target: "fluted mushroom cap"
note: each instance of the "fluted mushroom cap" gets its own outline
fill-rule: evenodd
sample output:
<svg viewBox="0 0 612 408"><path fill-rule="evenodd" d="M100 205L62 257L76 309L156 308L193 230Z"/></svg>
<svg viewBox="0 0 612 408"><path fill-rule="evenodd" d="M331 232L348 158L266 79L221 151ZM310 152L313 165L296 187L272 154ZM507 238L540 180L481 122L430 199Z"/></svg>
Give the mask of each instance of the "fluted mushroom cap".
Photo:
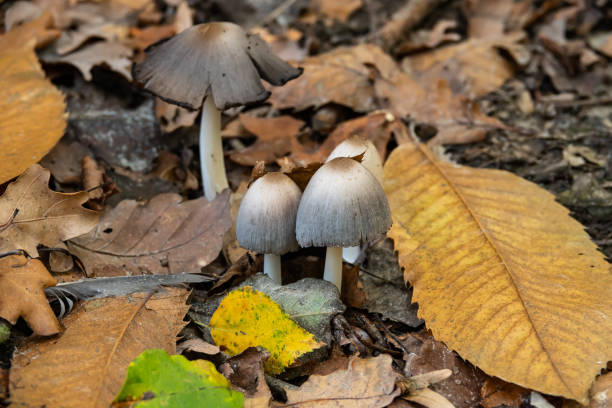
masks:
<svg viewBox="0 0 612 408"><path fill-rule="evenodd" d="M236 236L240 246L260 253L281 255L299 248L295 235L296 218L298 207L302 193L296 184L289 177L282 173L275 172L264 175L251 184L240 205L236 225Z"/></svg>
<svg viewBox="0 0 612 408"><path fill-rule="evenodd" d="M354 135L337 145L326 160L328 162L337 157L355 157L364 154L361 164L374 175L382 185L383 179L383 167L380 155L374 145L370 140L358 135Z"/></svg>
<svg viewBox="0 0 612 408"><path fill-rule="evenodd" d="M238 25L226 22L215 22L194 26L169 39L150 46L146 51L146 59L133 67L133 76L136 82L166 101L191 109L199 109L207 95L212 95L217 109L224 110L233 106L258 102L266 99L269 95L261 83L261 78L274 85L280 85L300 75L303 70L292 66L276 56L264 40L257 35L248 34Z"/></svg>
<svg viewBox="0 0 612 408"><path fill-rule="evenodd" d="M298 211L296 226L297 242L303 247L316 246L349 247L380 237L391 227L392 222L388 202L382 187L375 177L359 163L349 158L336 158L323 165L310 180L303 194Z"/></svg>

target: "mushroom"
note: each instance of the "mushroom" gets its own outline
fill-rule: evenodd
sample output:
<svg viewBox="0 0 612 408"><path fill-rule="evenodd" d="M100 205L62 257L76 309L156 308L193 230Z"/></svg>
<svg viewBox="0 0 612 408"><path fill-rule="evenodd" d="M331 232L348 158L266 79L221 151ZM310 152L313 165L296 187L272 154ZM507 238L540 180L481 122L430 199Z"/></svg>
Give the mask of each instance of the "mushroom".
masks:
<svg viewBox="0 0 612 408"><path fill-rule="evenodd" d="M295 235L296 217L302 192L290 177L282 173L272 172L264 175L251 184L241 203L237 216L236 227L236 234L238 242L242 247L264 254L264 271L276 284L281 284L281 272L280 255L299 249Z"/></svg>
<svg viewBox="0 0 612 408"><path fill-rule="evenodd" d="M270 94L261 83L261 78L274 85L281 85L301 74L302 69L294 67L277 57L259 36L248 34L239 26L229 22L215 22L194 26L167 40L155 44L146 49L146 59L133 67L133 76L136 82L165 101L196 111L203 105L200 132L200 157L204 192L207 199L211 200L228 186L225 170L220 129L222 111L230 107L260 102L266 99Z"/></svg>
<svg viewBox="0 0 612 408"><path fill-rule="evenodd" d="M337 157L354 157L363 154L361 164L376 177L381 185L383 181L383 165L379 154L376 148L372 142L359 135L354 135L337 145L326 160L329 161ZM344 260L350 263L354 263L358 258L361 252L361 246L344 247L342 251L342 256Z"/></svg>
<svg viewBox="0 0 612 408"><path fill-rule="evenodd" d="M342 280L342 248L357 245L384 235L392 223L388 201L380 183L366 168L353 159L340 157L327 162L313 175L304 192L298 210L296 225L296 235L299 245L303 247L316 246L327 246L324 274L324 279L333 283L340 291Z"/></svg>

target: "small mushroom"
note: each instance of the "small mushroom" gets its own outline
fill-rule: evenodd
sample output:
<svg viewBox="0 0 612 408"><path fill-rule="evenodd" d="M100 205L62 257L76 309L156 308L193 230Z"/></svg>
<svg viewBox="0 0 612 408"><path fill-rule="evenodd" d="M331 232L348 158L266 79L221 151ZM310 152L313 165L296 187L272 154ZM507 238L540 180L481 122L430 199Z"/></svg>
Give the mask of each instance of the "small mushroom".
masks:
<svg viewBox="0 0 612 408"><path fill-rule="evenodd" d="M276 284L281 284L281 272L280 255L299 249L295 234L296 218L301 195L301 191L291 178L282 173L272 172L264 175L252 183L242 201L239 210L236 223L236 234L238 242L242 247L264 254L264 271Z"/></svg>
<svg viewBox="0 0 612 408"><path fill-rule="evenodd" d="M134 65L133 74L135 81L149 91L166 101L195 111L203 105L200 133L200 156L204 191L208 200L212 200L219 192L228 187L225 171L220 129L222 111L230 107L264 101L270 95L261 82L261 78L274 85L281 85L301 74L301 68L296 68L277 57L259 36L248 34L239 26L229 22L215 22L194 26L167 40L155 44L146 49L146 60Z"/></svg>
<svg viewBox="0 0 612 408"><path fill-rule="evenodd" d="M379 183L383 184L383 167L380 155L372 142L359 135L354 135L337 145L326 160L329 161L337 157L355 157L363 154L361 164L376 177ZM342 251L342 256L344 260L350 263L355 263L361 253L361 246L344 247Z"/></svg>
<svg viewBox="0 0 612 408"><path fill-rule="evenodd" d="M327 162L313 175L304 192L299 206L296 223L296 238L301 247L318 246L327 246L325 264L324 279L333 283L341 290L342 276L342 247L354 246L382 236L391 226L392 222L387 198L378 180L363 166L353 159L340 157Z"/></svg>

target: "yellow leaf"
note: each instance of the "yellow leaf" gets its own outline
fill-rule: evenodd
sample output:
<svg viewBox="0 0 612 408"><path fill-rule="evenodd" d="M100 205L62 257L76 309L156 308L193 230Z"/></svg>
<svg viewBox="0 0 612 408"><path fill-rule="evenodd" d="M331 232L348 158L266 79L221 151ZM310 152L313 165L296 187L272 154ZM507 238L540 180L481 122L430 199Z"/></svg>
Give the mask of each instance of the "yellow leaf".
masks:
<svg viewBox="0 0 612 408"><path fill-rule="evenodd" d="M30 42L29 46L18 49L0 48L0 184L20 174L31 165L43 158L63 135L66 125L65 104L63 95L45 77Z"/></svg>
<svg viewBox="0 0 612 408"><path fill-rule="evenodd" d="M313 335L309 333L296 324L280 307L265 294L248 286L229 293L223 300L213 315L210 321L210 329L213 339L217 345L224 347L231 356L240 353L249 347L263 347L271 353L271 357L266 362L266 371L273 374L279 374L287 367L294 363L297 358L319 346Z"/></svg>
<svg viewBox="0 0 612 408"><path fill-rule="evenodd" d="M554 196L533 184L505 171L469 168L439 161L426 147L409 143L399 147L390 156L385 166L385 187L396 226L389 235L394 240L400 263L405 269L405 279L414 285L413 300L419 304L419 314L436 337L487 373L528 388L585 402L593 379L612 357L612 277L610 267L579 223L569 216L569 211L554 200Z"/></svg>

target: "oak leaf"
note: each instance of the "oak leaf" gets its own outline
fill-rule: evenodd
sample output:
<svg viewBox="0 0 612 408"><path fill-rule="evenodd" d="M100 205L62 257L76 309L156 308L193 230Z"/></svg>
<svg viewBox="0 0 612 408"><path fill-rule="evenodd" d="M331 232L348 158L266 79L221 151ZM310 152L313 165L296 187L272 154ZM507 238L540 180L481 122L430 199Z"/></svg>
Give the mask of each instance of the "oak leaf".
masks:
<svg viewBox="0 0 612 408"><path fill-rule="evenodd" d="M414 287L413 300L419 304L419 316L423 318L435 337L489 374L531 389L585 402L593 379L612 357L612 323L607 316L612 315L612 300L609 295L612 279L609 265L579 223L569 216L569 211L556 202L551 194L531 183L505 171L469 168L441 162L425 146L408 143L396 148L385 165L385 188L395 223L389 235L394 241L406 278Z"/></svg>
<svg viewBox="0 0 612 408"><path fill-rule="evenodd" d="M4 48L2 45L4 36L0 36L0 184L1 184L20 174L32 164L38 162L62 137L66 124L65 104L63 95L45 77L31 44L17 49ZM14 40L22 45L24 40Z"/></svg>
<svg viewBox="0 0 612 408"><path fill-rule="evenodd" d="M301 407L314 406L318 408L347 408L351 407L372 408L387 407L400 392L395 386L398 376L392 369L392 358L387 354L382 354L376 357L365 359L355 358L350 361L348 369L338 370L328 375L311 375L308 380L297 389L286 389L288 405Z"/></svg>
<svg viewBox="0 0 612 408"><path fill-rule="evenodd" d="M81 260L89 274L93 276L107 276L197 272L216 258L222 248L224 233L231 227L231 217L229 209L229 189L210 203L204 197L194 200L185 200L177 194L168 193L157 195L144 205L134 200L125 200L103 214L98 225L87 234L69 241L68 246L71 252Z"/></svg>
<svg viewBox="0 0 612 408"><path fill-rule="evenodd" d="M38 257L37 245L42 244L48 247L56 247L61 246L63 241L73 238L88 232L96 225L99 217L97 212L83 208L82 204L89 200L89 193L84 191L73 193L61 193L50 190L48 186L50 172L35 163L27 169L19 178L8 186L4 194L0 198L0 253L16 250L24 250L32 257Z"/></svg>
<svg viewBox="0 0 612 408"><path fill-rule="evenodd" d="M185 324L183 318L189 307L185 302L190 290L179 288L166 288L154 295L141 293L128 296L91 300L62 320L66 329L59 338L40 340L31 337L18 347L12 362L10 384L11 403L17 406L45 406L49 408L71 408L108 407L121 388L129 362L146 349L161 348L170 353L174 353L177 334Z"/></svg>
<svg viewBox="0 0 612 408"><path fill-rule="evenodd" d="M248 286L231 292L222 301L210 320L209 326L212 338L218 346L223 347L231 356L240 353L248 348L261 346L270 352L271 356L265 364L266 371L276 375L283 372L285 368L294 363L298 357L320 346L313 336L295 323L280 307L265 294Z"/></svg>
<svg viewBox="0 0 612 408"><path fill-rule="evenodd" d="M0 317L15 325L19 317L23 317L35 334L47 336L59 333L60 329L59 323L49 305L43 289L57 284L40 260L28 259L21 255L12 255L0 259Z"/></svg>

